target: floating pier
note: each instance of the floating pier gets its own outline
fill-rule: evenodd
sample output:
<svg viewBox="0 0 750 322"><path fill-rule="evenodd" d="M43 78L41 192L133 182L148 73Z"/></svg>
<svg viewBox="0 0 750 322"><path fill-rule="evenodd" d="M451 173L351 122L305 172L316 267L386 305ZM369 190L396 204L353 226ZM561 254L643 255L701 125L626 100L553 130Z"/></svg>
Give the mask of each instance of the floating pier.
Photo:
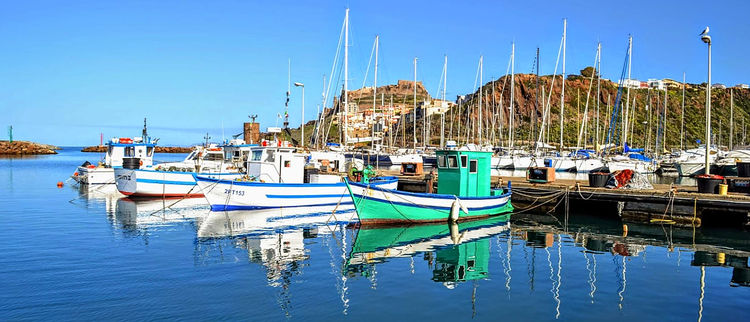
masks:
<svg viewBox="0 0 750 322"><path fill-rule="evenodd" d="M561 180L547 184L536 184L526 182L525 178L507 177L499 177L495 182L501 183L511 180L513 188L512 202L518 211L537 208L541 211L565 211L579 207L590 209L600 209L603 216L615 214L625 222L664 224L689 227L707 225L743 227L750 225L750 194L732 193L725 195L697 193L697 187L687 186L656 184L653 189L643 190L595 188L589 187L587 181Z"/></svg>

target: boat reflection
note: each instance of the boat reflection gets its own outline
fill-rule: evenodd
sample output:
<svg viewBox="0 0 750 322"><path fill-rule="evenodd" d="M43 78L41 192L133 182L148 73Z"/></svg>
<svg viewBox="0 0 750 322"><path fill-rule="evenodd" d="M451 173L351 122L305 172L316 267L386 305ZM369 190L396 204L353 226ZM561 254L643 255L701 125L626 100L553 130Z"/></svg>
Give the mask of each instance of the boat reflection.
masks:
<svg viewBox="0 0 750 322"><path fill-rule="evenodd" d="M227 242L234 248L246 250L250 263L263 265L266 272L267 285L279 289L277 301L285 315L290 316L291 295L290 288L293 278L301 273L309 258L309 252L305 246L305 240L329 235L333 238L322 238L329 248L331 267L341 267L337 263L345 253L346 245L346 225L356 220L356 214L353 209L332 214L329 207L307 207L243 211L213 212L197 220L198 224L196 251L196 263L203 264L218 259L223 261L225 252L224 248ZM334 274L345 312L348 307L346 280L338 270ZM336 239L336 244L328 243L329 239ZM341 256L333 254L340 251Z"/></svg>
<svg viewBox="0 0 750 322"><path fill-rule="evenodd" d="M140 230L151 227L155 227L169 225L181 222L188 222L207 215L209 211L209 207L205 199L201 198L169 199L152 199L136 200L122 197L116 200L116 207L113 218L114 222L126 230Z"/></svg>
<svg viewBox="0 0 750 322"><path fill-rule="evenodd" d="M97 207L103 200L106 213L109 215L114 215L116 208L116 201L124 196L118 192L115 186L111 185L76 185L78 186L71 186L78 191L78 198L70 201L81 200L75 203L77 204L83 202L85 207L88 208Z"/></svg>
<svg viewBox="0 0 750 322"><path fill-rule="evenodd" d="M432 281L441 282L449 288L455 287L454 283L487 278L490 254L489 237L510 231L509 214L482 220L462 222L458 224L439 224L386 227L363 227L358 232L347 263L347 272L350 277L360 275L369 277L375 274L375 266L392 258L403 257L413 257L422 252L432 270Z"/></svg>

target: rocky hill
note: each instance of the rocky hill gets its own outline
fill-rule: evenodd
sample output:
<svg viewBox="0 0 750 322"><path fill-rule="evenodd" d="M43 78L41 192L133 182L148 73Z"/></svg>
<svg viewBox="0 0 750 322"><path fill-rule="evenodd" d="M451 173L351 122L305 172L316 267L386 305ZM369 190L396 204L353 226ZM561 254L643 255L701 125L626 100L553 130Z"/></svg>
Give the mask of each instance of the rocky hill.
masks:
<svg viewBox="0 0 750 322"><path fill-rule="evenodd" d="M28 155L51 154L58 154L55 150L59 150L59 147L51 145L37 143L25 141L13 141L12 143L8 141L0 141L0 155Z"/></svg>
<svg viewBox="0 0 750 322"><path fill-rule="evenodd" d="M679 147L682 110L682 87L667 89L666 116L664 120L664 90L646 89L630 89L631 124L635 124L629 144L641 147L654 144L659 125L665 126L666 147ZM542 101L549 100L551 109L549 139L551 143L559 142L560 119L561 79L557 76L550 94L551 76L539 76L539 103L536 102L537 92L537 76L529 74L515 74L514 99L516 134L517 140L528 140L530 127L533 122L536 140L542 117ZM743 133L743 124L750 121L750 89L729 89L712 89L712 130L714 143L718 142L725 146L729 143L730 105L730 91L734 91L734 145L748 143ZM580 75L570 75L565 82L564 141L566 146L575 146L586 105L586 98L591 79ZM684 144L688 146L697 146L696 140L703 139L705 126L705 84L688 84L685 91ZM596 95L596 81L595 77L588 102L588 121L590 126L585 133L590 138L596 137L596 104L599 103L600 137L606 136L606 128L616 102L618 91L616 83L602 79L600 94ZM510 102L510 84L506 83L503 88L504 77L494 82L494 98L491 83L487 83L483 88L483 118L486 122L484 128L491 127L492 116L497 114L495 128L499 128L501 122L507 130L508 118L507 108ZM478 103L479 91L468 95L465 103L448 114L448 125L452 121L456 127L459 120L465 124L467 116L478 120ZM628 96L626 88L622 93L623 107ZM433 126L433 143L435 135L440 135ZM501 104L506 109L497 109ZM546 95L541 94L542 87Z"/></svg>
<svg viewBox="0 0 750 322"><path fill-rule="evenodd" d="M392 100L395 106L402 106L400 105L412 106L414 101L414 81L406 80L398 80L397 84L386 85L377 87L377 94L378 106L382 99L387 106ZM349 101L356 103L360 110L372 108L374 89L373 87L366 87L349 91ZM417 81L416 86L418 102L431 98L428 92L421 81Z"/></svg>
<svg viewBox="0 0 750 322"><path fill-rule="evenodd" d="M537 76L532 74L516 74L514 90L514 124L517 143L522 144L536 140L542 120L542 102L550 101L549 142L555 146L559 141L560 123L561 76L555 77L553 87L551 75L540 76L537 91ZM682 87L678 86L667 89L666 119L664 119L664 90L646 89L630 89L629 105L634 107L631 111L632 136L628 140L631 146L654 146L660 123L664 127L667 148L679 147L682 110ZM712 124L713 142L729 145L730 91L734 91L734 145L744 145L750 142L742 128L744 123L750 124L750 89L712 89ZM508 115L507 111L510 103L510 76L506 76L483 85L482 112L484 138L492 137L492 129L496 130L494 145L500 136L499 129L503 126L503 139L507 138ZM581 71L581 75L568 75L565 82L564 143L567 147L576 145L579 132L579 125L583 119L591 78L590 67ZM595 95L597 78L594 78L588 103L588 126L586 132L586 144L592 147L596 136L597 102L599 106L599 130L600 142L605 140L609 120L617 100L618 83L602 79L599 95ZM687 84L685 94L684 136L681 140L686 147L698 146L697 140L703 140L705 125L705 84ZM468 94L453 108L446 113L445 135L447 139L460 139L459 143L465 143L467 123L476 130L479 117L479 91ZM398 84L378 87L378 95L385 94L387 104L393 94L394 105L403 104L410 108L413 103L413 82L400 80ZM350 91L351 102L359 102L360 111L371 107L373 89L371 87ZM440 133L440 115L433 115L431 120L430 141L433 145L439 143ZM329 141L338 142L338 128L336 123L329 123L333 109L327 109L327 123L329 130ZM411 142L412 132L411 124L407 121L405 130L394 131L396 142L400 142L402 133L406 133L406 142ZM418 100L431 97L420 81L417 85ZM306 136L310 136L314 128L312 121L306 125ZM628 94L625 88L622 93L622 103L624 107ZM417 125L417 132L421 133L421 120ZM620 133L619 124L615 133Z"/></svg>

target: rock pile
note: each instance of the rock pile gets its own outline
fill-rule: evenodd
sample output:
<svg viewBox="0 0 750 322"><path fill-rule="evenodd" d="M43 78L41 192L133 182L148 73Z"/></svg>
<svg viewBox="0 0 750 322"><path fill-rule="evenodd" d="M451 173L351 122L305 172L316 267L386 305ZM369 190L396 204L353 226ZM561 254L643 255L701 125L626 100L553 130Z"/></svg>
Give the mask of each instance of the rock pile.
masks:
<svg viewBox="0 0 750 322"><path fill-rule="evenodd" d="M8 141L0 141L0 155L27 155L50 154L57 154L56 150L60 149L56 146L24 141L13 141L12 143Z"/></svg>

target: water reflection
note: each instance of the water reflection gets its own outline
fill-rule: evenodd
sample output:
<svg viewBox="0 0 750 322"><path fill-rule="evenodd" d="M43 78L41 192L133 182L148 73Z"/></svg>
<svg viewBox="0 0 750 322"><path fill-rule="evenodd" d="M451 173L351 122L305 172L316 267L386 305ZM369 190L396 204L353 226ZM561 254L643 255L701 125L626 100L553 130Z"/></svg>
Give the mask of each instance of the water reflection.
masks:
<svg viewBox="0 0 750 322"><path fill-rule="evenodd" d="M167 226L181 222L187 222L207 215L209 210L208 204L204 198L166 199L144 199L144 200L125 198L119 198L116 202L116 209L114 215L114 221L126 230L142 230L150 227L163 226Z"/></svg>
<svg viewBox="0 0 750 322"><path fill-rule="evenodd" d="M486 278L488 274L488 266L490 254L489 237L509 231L508 216L500 216L490 219L450 224L419 225L398 227L364 228L359 229L347 263L348 276L371 276L375 274L376 264L386 262L389 258L404 257L413 257L420 253L424 253L424 259L432 270L432 280L441 283L450 288L456 287L454 283Z"/></svg>
<svg viewBox="0 0 750 322"><path fill-rule="evenodd" d="M545 225L522 220L522 214L459 223L389 227L356 227L356 214L352 211L333 214L322 209L283 209L252 211L209 212L202 199L170 200L131 200L104 193L84 191L86 203L102 203L111 215L113 224L127 233L145 235L153 227L188 227L193 240L193 260L196 268L220 264L251 265L259 270L261 280L275 294L276 306L270 309L291 317L295 311L316 301L304 296L306 288L335 285L318 291L321 297L335 296L338 305L326 307L346 316L368 311L367 303L391 303L399 287L405 287L416 293L449 292L445 296L464 299L464 307L448 315L466 318L470 315L484 317L525 301L534 302L536 319L583 319L588 308L608 314L641 312L667 288L679 292L680 310L675 316L700 319L717 314L716 309L703 303L715 303L719 298L716 293L747 290L750 285L749 244L746 232L680 229L669 226L628 224L629 230L624 235L621 222L576 214L564 225L550 217ZM650 277L656 274L661 277L658 281ZM683 265L689 259L690 266Z"/></svg>

